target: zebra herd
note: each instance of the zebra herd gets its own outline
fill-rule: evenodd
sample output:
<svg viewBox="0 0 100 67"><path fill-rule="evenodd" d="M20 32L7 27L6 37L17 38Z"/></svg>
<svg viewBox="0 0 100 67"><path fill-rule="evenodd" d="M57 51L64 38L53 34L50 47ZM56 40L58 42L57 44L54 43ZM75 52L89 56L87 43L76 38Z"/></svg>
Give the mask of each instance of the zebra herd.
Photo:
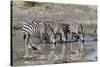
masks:
<svg viewBox="0 0 100 67"><path fill-rule="evenodd" d="M38 50L38 48L36 48L34 44L32 42L32 37L37 36L35 37L39 38L41 43L50 43L48 44L53 43L53 44L60 43L65 43L75 41L80 41L78 40L83 41L84 39L84 35L83 28L81 24L71 24L57 23L45 21L40 21L34 20L30 23L25 23L22 28L23 34L24 32L24 37L23 37L25 44L25 50L26 52L24 57L28 57L29 55L29 50L28 52L29 48L29 45L31 49L32 47L32 50Z"/></svg>

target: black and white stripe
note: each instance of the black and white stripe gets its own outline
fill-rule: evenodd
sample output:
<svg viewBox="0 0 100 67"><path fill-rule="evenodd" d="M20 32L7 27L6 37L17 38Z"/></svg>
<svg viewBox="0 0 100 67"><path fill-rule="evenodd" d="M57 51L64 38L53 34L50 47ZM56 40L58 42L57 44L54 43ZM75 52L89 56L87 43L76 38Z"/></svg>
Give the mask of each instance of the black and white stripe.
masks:
<svg viewBox="0 0 100 67"><path fill-rule="evenodd" d="M68 31L67 33L71 36L70 37L71 40L75 39L77 42L79 38L80 39L83 40L84 36L84 32L83 29L82 24L69 24L68 29L67 27Z"/></svg>
<svg viewBox="0 0 100 67"><path fill-rule="evenodd" d="M34 21L34 20L31 23L26 23L23 25L22 30L25 36L27 36L28 38L31 38L31 37L36 35L36 36L40 36L40 39L43 38L43 35L48 35L49 34L49 36L52 36L52 35L55 36L55 34L52 28L46 22L42 22L42 21ZM51 33L50 35L49 33ZM50 32L48 33L48 32ZM53 34L51 35L51 34ZM25 37L24 37L25 38Z"/></svg>
<svg viewBox="0 0 100 67"><path fill-rule="evenodd" d="M35 30L33 26L27 23L28 24L24 24L22 30L23 32L28 34L31 35L32 35Z"/></svg>
<svg viewBox="0 0 100 67"><path fill-rule="evenodd" d="M46 40L50 41L47 39L51 38L49 39L54 40L51 42L55 43L55 34L52 28L45 22L39 21L34 21L34 20L30 23L25 23L22 28L22 30L24 34L24 38L26 53L25 57L27 57L29 55L28 52L29 54L28 50L28 46L31 46L32 49L35 50L33 49L38 50L32 42L32 37L34 37L36 35L40 35L38 36L43 37L45 34L46 36L45 38L44 36L45 40ZM50 38L46 38L48 36Z"/></svg>

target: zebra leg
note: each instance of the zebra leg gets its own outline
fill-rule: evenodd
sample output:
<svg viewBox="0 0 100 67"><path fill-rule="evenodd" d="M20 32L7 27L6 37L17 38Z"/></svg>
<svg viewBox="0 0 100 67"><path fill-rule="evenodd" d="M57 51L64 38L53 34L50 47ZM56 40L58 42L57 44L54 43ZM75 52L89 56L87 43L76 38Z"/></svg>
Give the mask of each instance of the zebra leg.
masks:
<svg viewBox="0 0 100 67"><path fill-rule="evenodd" d="M50 38L48 34L46 33L44 37L44 39L46 42L47 43L51 44L50 43Z"/></svg>
<svg viewBox="0 0 100 67"><path fill-rule="evenodd" d="M33 51L34 50L38 50L34 44L32 42L32 38L30 36L29 41L29 43Z"/></svg>
<svg viewBox="0 0 100 67"><path fill-rule="evenodd" d="M25 54L24 58L27 58L29 56L28 45L28 36L24 34L24 38L25 48Z"/></svg>
<svg viewBox="0 0 100 67"><path fill-rule="evenodd" d="M62 40L65 44L66 40L64 33L61 33Z"/></svg>
<svg viewBox="0 0 100 67"><path fill-rule="evenodd" d="M74 39L74 33L71 33L71 37L72 36L71 38L73 42Z"/></svg>
<svg viewBox="0 0 100 67"><path fill-rule="evenodd" d="M46 37L45 33L41 33L40 36L40 41L41 43L45 43L46 39L44 38Z"/></svg>
<svg viewBox="0 0 100 67"><path fill-rule="evenodd" d="M71 42L72 40L72 33L70 32L71 33L67 33L67 41Z"/></svg>
<svg viewBox="0 0 100 67"><path fill-rule="evenodd" d="M44 43L43 40L44 42L43 38L43 34L40 34L40 43Z"/></svg>
<svg viewBox="0 0 100 67"><path fill-rule="evenodd" d="M28 52L28 57L30 58L34 56L32 55L36 56L34 54L34 50L38 50L34 44L33 45L31 35L28 35L28 51L30 48L31 52L31 56Z"/></svg>
<svg viewBox="0 0 100 67"><path fill-rule="evenodd" d="M84 42L84 34L79 33L79 40L82 42Z"/></svg>
<svg viewBox="0 0 100 67"><path fill-rule="evenodd" d="M30 58L33 57L34 53L34 50L38 50L37 49L33 43L32 42L31 38L29 38L29 44L31 48L30 47L31 51L31 55L29 56Z"/></svg>
<svg viewBox="0 0 100 67"><path fill-rule="evenodd" d="M53 50L56 46L56 40L52 34L50 37L50 39L52 43L51 47Z"/></svg>
<svg viewBox="0 0 100 67"><path fill-rule="evenodd" d="M70 42L73 42L73 39L74 37L72 32L70 32Z"/></svg>

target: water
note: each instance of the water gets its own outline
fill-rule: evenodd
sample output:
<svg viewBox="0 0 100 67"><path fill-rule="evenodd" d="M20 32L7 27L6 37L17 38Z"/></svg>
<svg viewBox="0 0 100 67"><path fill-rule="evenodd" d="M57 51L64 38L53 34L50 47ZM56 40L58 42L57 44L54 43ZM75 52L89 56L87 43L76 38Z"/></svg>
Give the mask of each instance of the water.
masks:
<svg viewBox="0 0 100 67"><path fill-rule="evenodd" d="M13 48L13 54L12 52L13 56L13 64L15 65L19 65L17 66L22 65L34 65L45 64L43 63L47 64L51 64L55 62L50 62L47 60L46 59L38 60L34 58L32 59L27 59L23 58L25 51L24 46L24 42L22 38L22 33L23 32L19 31L14 32L17 34L13 36L13 44L12 42ZM86 61L96 61L97 59L97 41L93 41L94 37L95 36L91 36L87 35L86 37L85 35L85 41L84 46L85 50L85 54L83 59ZM63 49L61 48L63 44L57 44L55 51L55 52L57 56L57 57L53 59L56 60L54 59L58 59L62 58L60 59L64 58L61 56L65 56L65 58L63 60L59 60L59 63L63 63L65 60L67 63L68 59L69 61L71 60L67 58L70 58L70 45L69 47L70 43L66 43L65 46L67 48ZM38 45L43 49L44 54L42 54L37 58L42 58L40 57L44 58L48 57L46 58L48 59L50 52L53 56L54 53L52 53L52 49L50 49L50 45L46 44L47 45L39 44L35 44ZM76 47L77 49L77 43L72 43L74 44L73 51L74 49L77 50ZM78 62L76 60L78 59L76 59L75 62ZM27 64L28 61L29 64ZM64 51L65 49L65 52L63 52ZM37 54L39 55L38 52ZM52 55L51 58L53 57ZM65 55L63 54L65 53ZM30 62L32 63L29 63Z"/></svg>
<svg viewBox="0 0 100 67"><path fill-rule="evenodd" d="M86 49L87 49L86 54L84 59L88 61L96 61L97 59L97 41L93 41L94 37L87 35L86 37L85 35L85 40L84 45Z"/></svg>

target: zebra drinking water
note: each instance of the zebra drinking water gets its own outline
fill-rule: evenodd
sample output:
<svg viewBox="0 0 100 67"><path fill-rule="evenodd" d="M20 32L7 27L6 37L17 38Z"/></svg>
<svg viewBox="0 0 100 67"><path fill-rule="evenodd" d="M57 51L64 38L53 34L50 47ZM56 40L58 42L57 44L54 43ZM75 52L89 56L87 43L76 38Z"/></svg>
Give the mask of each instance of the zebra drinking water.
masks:
<svg viewBox="0 0 100 67"><path fill-rule="evenodd" d="M58 41L61 40L63 42L65 42L69 39L73 40L75 36L76 40L81 39L79 40L83 40L83 29L81 24L78 24L74 25L76 24L71 24L57 23L45 21L40 21L34 20L30 23L25 23L22 28L23 34L24 32L24 38L23 36L25 44L25 51L26 51L25 55L26 53L25 57L28 57L29 55L29 51L27 50L29 50L28 46L29 46L34 50L38 50L38 48L36 48L36 47L32 42L32 37L34 36L38 36L36 37L40 38L41 42L47 41L45 42L50 43L52 42L54 45L57 41L58 39Z"/></svg>
<svg viewBox="0 0 100 67"><path fill-rule="evenodd" d="M84 41L84 31L82 25L83 24L70 24L69 29L70 30L66 33L69 34L69 39L71 40L77 41L81 40L79 41Z"/></svg>
<svg viewBox="0 0 100 67"><path fill-rule="evenodd" d="M26 52L24 58L25 56L25 58L30 56L29 53L29 45L31 49L34 50L38 50L38 48L36 48L36 47L32 42L32 37L35 35L40 35L40 37L43 37L44 34L49 32L49 37L52 42L55 43L55 34L53 30L49 25L44 22L40 21L34 21L34 20L30 23L25 23L22 28L23 34L24 32L24 36L23 39L24 37L25 46L25 50ZM48 34L47 33L47 35L48 35ZM47 37L47 39L48 39L48 38Z"/></svg>

